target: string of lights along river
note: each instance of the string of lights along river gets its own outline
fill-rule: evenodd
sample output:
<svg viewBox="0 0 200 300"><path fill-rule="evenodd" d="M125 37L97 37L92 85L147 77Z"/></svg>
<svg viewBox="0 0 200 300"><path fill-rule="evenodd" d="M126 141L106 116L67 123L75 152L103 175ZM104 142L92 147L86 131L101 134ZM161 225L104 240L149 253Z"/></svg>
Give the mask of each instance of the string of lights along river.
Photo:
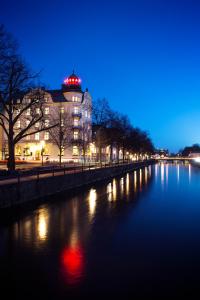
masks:
<svg viewBox="0 0 200 300"><path fill-rule="evenodd" d="M177 164L169 164L159 163L152 166L144 168L75 192L55 196L53 201L43 204L36 208L20 212L18 217L9 222L1 221L0 238L1 291L5 289L7 297L11 293L15 293L14 299L31 299L30 296L36 299L68 299L88 297L94 299L101 297L120 295L132 295L133 299L139 299L145 296L147 300L159 295L161 299L179 295L190 300L193 293L199 293L200 271L200 168L181 163Z"/></svg>

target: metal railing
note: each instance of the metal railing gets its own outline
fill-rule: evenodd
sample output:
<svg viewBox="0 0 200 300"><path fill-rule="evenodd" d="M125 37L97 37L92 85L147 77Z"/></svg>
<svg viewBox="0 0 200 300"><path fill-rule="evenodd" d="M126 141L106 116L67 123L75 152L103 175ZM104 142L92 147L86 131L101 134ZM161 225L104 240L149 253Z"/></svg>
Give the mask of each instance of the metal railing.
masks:
<svg viewBox="0 0 200 300"><path fill-rule="evenodd" d="M134 164L138 164L146 161L138 161L132 162L134 161L106 162L99 163L99 162L84 163L80 164L81 163L75 163L72 165L63 165L62 167L55 165L56 166L51 166L37 167L32 169L24 170L18 170L13 173L9 174L8 172L4 175L0 177L0 184L4 184L2 183L7 180L11 180L13 182L17 181L19 182L24 179L22 178L27 178L27 180L31 179L35 180L35 179L39 180L40 178L65 175L66 174L80 173L86 171L104 168L120 166Z"/></svg>

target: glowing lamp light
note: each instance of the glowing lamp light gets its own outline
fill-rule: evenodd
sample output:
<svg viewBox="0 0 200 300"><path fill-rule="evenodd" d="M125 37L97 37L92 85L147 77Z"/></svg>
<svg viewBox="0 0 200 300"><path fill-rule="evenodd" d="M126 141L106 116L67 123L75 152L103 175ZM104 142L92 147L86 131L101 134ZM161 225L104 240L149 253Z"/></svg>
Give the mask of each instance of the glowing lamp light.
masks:
<svg viewBox="0 0 200 300"><path fill-rule="evenodd" d="M194 157L194 161L198 163L200 163L200 157L196 157L195 159Z"/></svg>

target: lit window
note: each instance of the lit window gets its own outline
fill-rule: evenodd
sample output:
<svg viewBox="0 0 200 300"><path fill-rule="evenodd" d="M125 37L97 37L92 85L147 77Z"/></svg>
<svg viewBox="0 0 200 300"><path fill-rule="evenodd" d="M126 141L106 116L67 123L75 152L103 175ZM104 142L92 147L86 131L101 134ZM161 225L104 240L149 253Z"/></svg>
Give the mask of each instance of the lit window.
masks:
<svg viewBox="0 0 200 300"><path fill-rule="evenodd" d="M86 109L85 114L86 119L88 117L88 113Z"/></svg>
<svg viewBox="0 0 200 300"><path fill-rule="evenodd" d="M77 146L73 146L73 155L78 155L79 154L78 151L78 147Z"/></svg>
<svg viewBox="0 0 200 300"><path fill-rule="evenodd" d="M49 107L45 107L44 112L45 115L48 115L49 113Z"/></svg>
<svg viewBox="0 0 200 300"><path fill-rule="evenodd" d="M44 140L49 140L49 132L45 132L44 136Z"/></svg>
<svg viewBox="0 0 200 300"><path fill-rule="evenodd" d="M72 96L72 101L75 102L79 102L80 100L80 98L76 96Z"/></svg>
<svg viewBox="0 0 200 300"><path fill-rule="evenodd" d="M45 127L48 127L49 125L49 120L45 120Z"/></svg>
<svg viewBox="0 0 200 300"><path fill-rule="evenodd" d="M79 120L76 118L74 118L74 126L78 126L79 124Z"/></svg>
<svg viewBox="0 0 200 300"><path fill-rule="evenodd" d="M74 108L74 113L77 114L79 113L79 109L76 105Z"/></svg>
<svg viewBox="0 0 200 300"><path fill-rule="evenodd" d="M39 140L40 138L40 133L38 132L39 133L35 133L35 140Z"/></svg>
<svg viewBox="0 0 200 300"><path fill-rule="evenodd" d="M61 107L60 111L63 115L64 111L64 107Z"/></svg>
<svg viewBox="0 0 200 300"><path fill-rule="evenodd" d="M19 119L16 123L16 128L18 128L19 129L21 125L20 122L20 121Z"/></svg>
<svg viewBox="0 0 200 300"><path fill-rule="evenodd" d="M20 112L21 111L19 107L16 111L17 116Z"/></svg>
<svg viewBox="0 0 200 300"><path fill-rule="evenodd" d="M78 138L78 131L74 131L74 139L77 140Z"/></svg>
<svg viewBox="0 0 200 300"><path fill-rule="evenodd" d="M46 102L48 102L48 97L44 97L44 102L48 103Z"/></svg>
<svg viewBox="0 0 200 300"><path fill-rule="evenodd" d="M40 114L40 108L36 108L36 114Z"/></svg>
<svg viewBox="0 0 200 300"><path fill-rule="evenodd" d="M35 125L36 128L40 127L39 126L39 122L36 122Z"/></svg>
<svg viewBox="0 0 200 300"><path fill-rule="evenodd" d="M26 120L26 126L29 126L30 122L30 120Z"/></svg>
<svg viewBox="0 0 200 300"><path fill-rule="evenodd" d="M26 115L30 115L31 111L31 109L29 107L26 112Z"/></svg>

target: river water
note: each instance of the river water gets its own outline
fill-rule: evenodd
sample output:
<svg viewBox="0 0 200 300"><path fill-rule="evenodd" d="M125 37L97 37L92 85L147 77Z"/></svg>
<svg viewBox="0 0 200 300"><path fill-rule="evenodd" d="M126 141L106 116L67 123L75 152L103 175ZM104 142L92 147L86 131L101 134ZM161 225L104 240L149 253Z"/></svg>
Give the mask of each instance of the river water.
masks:
<svg viewBox="0 0 200 300"><path fill-rule="evenodd" d="M40 299L69 299L85 297L95 299L99 296L103 299L112 296L123 295L124 299L131 295L131 299L141 299L170 298L174 296L189 299L194 299L192 295L198 292L198 299L200 287L200 169L187 164L166 164L162 163L135 171L120 177L78 191L57 196L50 203L41 205L35 209L24 212L11 221L1 223L0 232L1 291L5 291L7 296L15 293L14 299L18 299L36 297Z"/></svg>

